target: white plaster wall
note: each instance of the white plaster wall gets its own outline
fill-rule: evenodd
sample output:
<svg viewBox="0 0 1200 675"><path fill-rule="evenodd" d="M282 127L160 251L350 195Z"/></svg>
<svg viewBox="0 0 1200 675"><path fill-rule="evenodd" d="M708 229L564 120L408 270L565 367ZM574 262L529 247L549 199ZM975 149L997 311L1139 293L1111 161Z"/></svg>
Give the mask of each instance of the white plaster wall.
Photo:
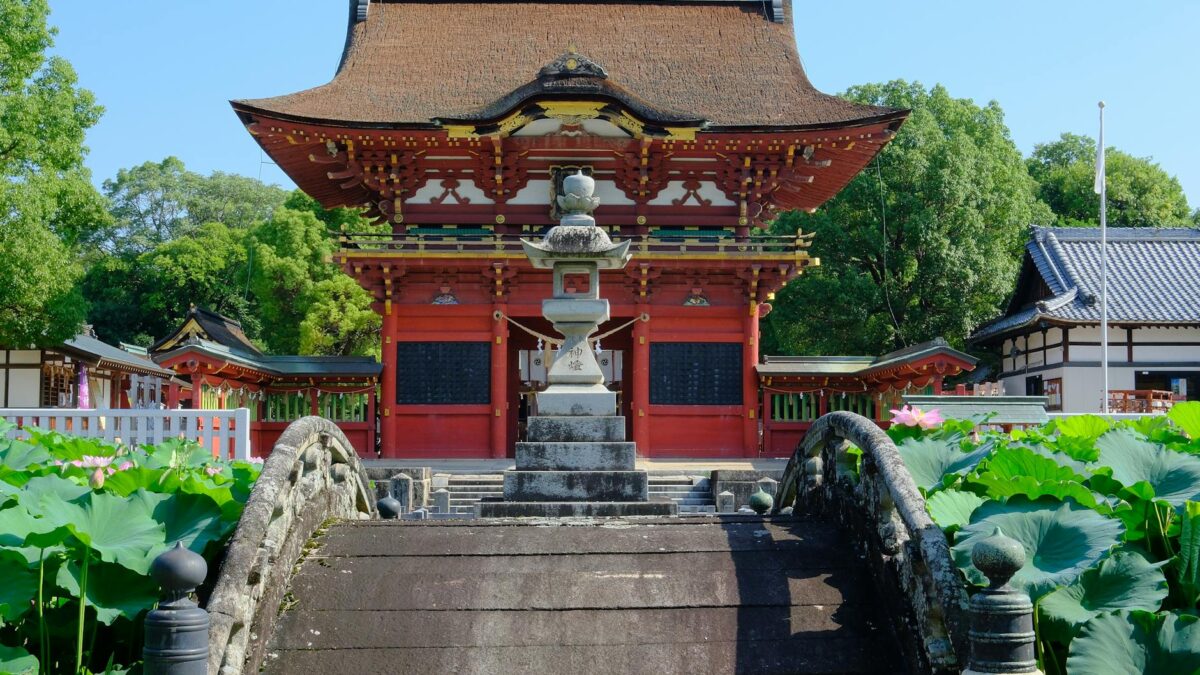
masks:
<svg viewBox="0 0 1200 675"><path fill-rule="evenodd" d="M508 204L544 204L548 206L551 187L551 182L547 179L531 179L524 187L509 199Z"/></svg>
<svg viewBox="0 0 1200 675"><path fill-rule="evenodd" d="M597 179L596 184L595 196L599 198L601 207L608 205L633 205L635 202L627 197L624 192L619 189L612 180Z"/></svg>
<svg viewBox="0 0 1200 675"><path fill-rule="evenodd" d="M8 371L11 379L9 383L9 398L7 407L14 408L28 408L39 407L40 401L40 392L41 372L37 369L13 369ZM40 354L37 355L40 361Z"/></svg>
<svg viewBox="0 0 1200 675"><path fill-rule="evenodd" d="M712 202L711 206L731 206L736 205L712 181L701 181L697 193L701 197ZM683 186L683 181L670 181L667 186L648 204L667 206L672 205L673 200L683 198L687 191ZM698 205L694 197L690 197L684 206L693 206Z"/></svg>
<svg viewBox="0 0 1200 675"><path fill-rule="evenodd" d="M433 199L441 196L446 189L441 185L442 179L433 179L426 182L405 202L411 204L431 204ZM469 204L491 204L492 202L483 191L479 189L469 177L463 177L459 179L459 184L455 189L460 197L470 200ZM447 197L444 203L452 204L457 203L452 195Z"/></svg>

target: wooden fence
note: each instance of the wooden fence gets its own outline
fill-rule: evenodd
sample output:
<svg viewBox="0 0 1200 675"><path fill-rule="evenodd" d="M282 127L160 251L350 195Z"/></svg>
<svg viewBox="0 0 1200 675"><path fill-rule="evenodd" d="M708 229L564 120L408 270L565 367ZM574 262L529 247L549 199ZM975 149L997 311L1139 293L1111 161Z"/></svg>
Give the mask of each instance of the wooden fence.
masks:
<svg viewBox="0 0 1200 675"><path fill-rule="evenodd" d="M226 410L182 410L129 409L103 410L45 408L41 409L0 408L0 416L19 428L9 433L10 437L24 437L24 428L36 428L89 438L99 438L111 442L118 441L130 445L157 444L167 439L181 437L196 441L213 452L214 456L223 459L249 459L251 450L250 441L250 411L245 408Z"/></svg>

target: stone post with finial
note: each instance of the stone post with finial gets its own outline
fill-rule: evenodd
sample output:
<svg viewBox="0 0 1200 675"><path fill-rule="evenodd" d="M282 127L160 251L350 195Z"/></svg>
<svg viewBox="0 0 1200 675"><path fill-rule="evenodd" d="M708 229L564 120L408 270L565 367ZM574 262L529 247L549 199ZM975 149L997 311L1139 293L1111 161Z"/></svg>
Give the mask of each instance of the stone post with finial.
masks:
<svg viewBox="0 0 1200 675"><path fill-rule="evenodd" d="M971 624L969 633L970 659L964 675L1003 674L1031 675L1040 673L1037 667L1033 621L1033 606L1027 594L1008 585L1009 581L1025 564L1025 550L1019 542L1004 535L997 526L992 534L975 543L971 553L972 564L988 578L990 585L973 596L970 601Z"/></svg>
<svg viewBox="0 0 1200 675"><path fill-rule="evenodd" d="M158 556L151 565L150 574L162 589L163 595L158 607L147 614L144 627L143 672L147 675L206 675L209 646L210 615L192 600L190 595L207 577L207 564L203 557L177 544L175 548L169 550Z"/></svg>

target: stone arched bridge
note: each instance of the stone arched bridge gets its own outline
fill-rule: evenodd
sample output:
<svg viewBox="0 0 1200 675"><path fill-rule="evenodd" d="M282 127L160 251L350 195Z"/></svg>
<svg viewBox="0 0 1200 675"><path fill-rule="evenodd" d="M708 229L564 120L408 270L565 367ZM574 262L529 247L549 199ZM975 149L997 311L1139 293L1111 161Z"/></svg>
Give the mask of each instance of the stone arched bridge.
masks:
<svg viewBox="0 0 1200 675"><path fill-rule="evenodd" d="M738 515L698 519L612 519L379 521L364 472L338 427L321 418L304 418L288 429L266 463L207 604L213 622L208 673L550 673L958 673L964 668L966 597L955 574L943 536L925 514L923 502L886 435L865 419L844 412L822 417L789 464L775 508L795 503L795 515L758 517ZM864 450L858 474L839 470L848 439Z"/></svg>

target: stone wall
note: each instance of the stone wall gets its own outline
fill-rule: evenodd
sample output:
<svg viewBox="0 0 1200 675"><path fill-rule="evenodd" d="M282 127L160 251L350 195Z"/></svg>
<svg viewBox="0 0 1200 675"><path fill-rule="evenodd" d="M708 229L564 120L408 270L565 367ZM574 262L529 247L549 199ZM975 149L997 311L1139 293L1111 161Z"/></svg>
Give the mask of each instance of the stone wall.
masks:
<svg viewBox="0 0 1200 675"><path fill-rule="evenodd" d="M848 412L834 412L819 418L787 465L775 505L775 512L794 503L796 513L817 513L835 519L857 542L871 567L878 596L887 604L912 672L956 675L965 667L968 654L967 593L954 564L944 534L928 515L924 500L888 435L867 418ZM846 452L852 444L862 450L861 465L856 473Z"/></svg>
<svg viewBox="0 0 1200 675"><path fill-rule="evenodd" d="M313 534L328 519L368 519L373 517L375 500L369 489L369 480L353 448L337 425L321 417L305 417L290 424L276 443L251 494L229 546L207 608L211 618L208 675L239 675L258 671L295 563Z"/></svg>

